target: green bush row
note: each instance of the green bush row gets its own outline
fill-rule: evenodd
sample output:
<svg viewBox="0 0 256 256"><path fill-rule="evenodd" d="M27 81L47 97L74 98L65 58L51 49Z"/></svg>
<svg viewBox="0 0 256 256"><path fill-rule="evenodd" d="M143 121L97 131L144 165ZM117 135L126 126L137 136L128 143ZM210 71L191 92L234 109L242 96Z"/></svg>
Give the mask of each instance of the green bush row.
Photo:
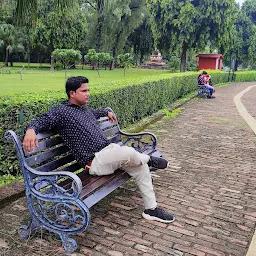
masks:
<svg viewBox="0 0 256 256"><path fill-rule="evenodd" d="M164 75L141 79L136 83L103 85L94 88L90 88L91 94L89 107L94 108L103 108L108 106L112 108L116 114L120 124L123 128L130 124L137 122L143 118L156 112L160 109L166 108L174 101L195 90L197 75L196 73L185 73L187 74L168 75ZM8 130L13 130L22 136L23 127L32 119L38 116L66 99L66 95L61 91L46 91L45 93L37 95L28 93L20 95L16 95L9 97L0 97L0 120L1 124L0 133L0 173L8 173L15 174L19 173L18 161L12 143L6 142L4 138L4 133ZM228 73L220 72L213 72L212 79L215 85L228 82ZM24 114L24 122L21 126L19 118L20 109L22 109Z"/></svg>
<svg viewBox="0 0 256 256"><path fill-rule="evenodd" d="M256 71L238 71L240 72L236 72L235 75L235 82L243 82L256 81Z"/></svg>

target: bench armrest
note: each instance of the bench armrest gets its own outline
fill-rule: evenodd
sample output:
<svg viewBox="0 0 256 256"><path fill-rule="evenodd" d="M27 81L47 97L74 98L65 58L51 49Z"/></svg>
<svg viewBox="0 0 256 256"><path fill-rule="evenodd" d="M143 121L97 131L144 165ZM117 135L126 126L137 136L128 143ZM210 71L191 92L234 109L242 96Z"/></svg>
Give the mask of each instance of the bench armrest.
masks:
<svg viewBox="0 0 256 256"><path fill-rule="evenodd" d="M82 190L82 183L79 177L75 174L71 172L65 171L60 171L46 172L38 171L30 167L24 162L24 169L30 173L28 181L24 181L29 183L32 193L43 198L49 198L49 197L57 199L62 198L70 199L71 198L75 199L79 198L79 196Z"/></svg>
<svg viewBox="0 0 256 256"><path fill-rule="evenodd" d="M146 149L156 149L157 145L157 140L156 136L152 133L148 132L132 133L127 133L120 130L120 132L122 140L123 145L130 146L131 146L137 150L138 151L142 151Z"/></svg>

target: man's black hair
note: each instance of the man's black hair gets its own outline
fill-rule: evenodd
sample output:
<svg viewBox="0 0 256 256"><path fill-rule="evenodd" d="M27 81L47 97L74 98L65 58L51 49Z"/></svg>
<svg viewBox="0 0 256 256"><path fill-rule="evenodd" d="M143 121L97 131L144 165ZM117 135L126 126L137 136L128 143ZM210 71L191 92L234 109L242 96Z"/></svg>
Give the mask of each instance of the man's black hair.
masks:
<svg viewBox="0 0 256 256"><path fill-rule="evenodd" d="M205 71L203 71L202 74L207 75L205 74L209 74Z"/></svg>
<svg viewBox="0 0 256 256"><path fill-rule="evenodd" d="M70 97L70 91L74 91L74 92L79 88L80 88L83 83L89 83L89 82L88 78L87 78L83 76L77 76L75 77L71 77L67 79L65 89L66 87L66 92L69 99Z"/></svg>

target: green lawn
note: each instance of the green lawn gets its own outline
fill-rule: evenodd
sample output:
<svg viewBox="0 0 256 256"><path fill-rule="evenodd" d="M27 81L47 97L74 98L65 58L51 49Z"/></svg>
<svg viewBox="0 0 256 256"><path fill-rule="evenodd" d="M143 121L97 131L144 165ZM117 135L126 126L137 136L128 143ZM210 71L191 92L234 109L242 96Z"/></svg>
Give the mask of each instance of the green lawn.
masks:
<svg viewBox="0 0 256 256"><path fill-rule="evenodd" d="M55 90L64 90L64 85L66 80L64 71L60 71L50 72L49 68L45 68L41 70L37 68L25 69L22 73L23 80L20 79L20 75L18 72L20 68L21 64L19 66L7 68L2 69L2 75L0 69L0 95L8 95L16 93L33 92L41 92L48 89ZM100 78L98 75L97 71L86 69L82 70L80 68L76 70L68 70L67 77L80 75L88 77L90 82L91 87L99 84L104 85L110 85L117 82L126 82L137 81L149 76L158 75L172 75L169 71L164 70L132 69L128 69L125 77L123 73L123 69L105 70L104 69L100 70ZM11 74L6 73L10 70ZM38 64L34 65L33 66L38 67Z"/></svg>

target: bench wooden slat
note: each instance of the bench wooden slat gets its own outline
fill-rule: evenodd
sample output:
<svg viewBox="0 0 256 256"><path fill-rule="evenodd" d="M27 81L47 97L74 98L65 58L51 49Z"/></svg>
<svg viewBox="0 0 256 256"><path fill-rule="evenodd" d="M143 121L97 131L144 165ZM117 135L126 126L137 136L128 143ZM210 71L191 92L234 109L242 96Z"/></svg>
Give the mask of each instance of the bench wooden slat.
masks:
<svg viewBox="0 0 256 256"><path fill-rule="evenodd" d="M130 179L130 178L129 174L123 171L119 170L118 169L115 173L115 176L107 183L99 189L96 191L95 191L85 198L81 198L88 208L92 207L94 205L102 199L112 192L117 188L128 180Z"/></svg>
<svg viewBox="0 0 256 256"><path fill-rule="evenodd" d="M34 155L34 154L49 148L56 146L60 144L63 144L63 141L61 137L60 136L56 136L56 137L49 138L45 140L43 140L38 143L38 147L36 147L34 152L30 153L29 153L25 151L24 150L25 156L27 156Z"/></svg>
<svg viewBox="0 0 256 256"><path fill-rule="evenodd" d="M81 167L78 163L75 163L71 165L57 171L66 171L75 172L82 168ZM67 189L70 188L72 184L72 180L70 179L66 179L63 181L57 182L59 186L65 188L63 189ZM87 177L87 178L91 176L88 173L84 174L86 173L82 171L77 175L81 180L83 179L86 174ZM46 186L48 186L48 183L43 183L42 181L42 183L37 185L36 188L38 190L42 189ZM33 178L36 178L35 174Z"/></svg>
<svg viewBox="0 0 256 256"><path fill-rule="evenodd" d="M118 127L114 126L116 127L113 127L109 129L103 131L103 134L107 137L112 136L116 134L119 134L119 130Z"/></svg>
<svg viewBox="0 0 256 256"><path fill-rule="evenodd" d="M37 134L38 141L39 140L44 139L48 137L55 136L56 136L56 133L54 131L50 131L50 132L41 133Z"/></svg>
<svg viewBox="0 0 256 256"><path fill-rule="evenodd" d="M115 178L115 174L108 175L102 176L93 176L88 173L89 172L83 171L82 172L78 174L78 176L80 179L81 180L83 189L81 193L80 198L85 198L88 194L92 193L100 187L106 183L108 183L114 176ZM62 182L58 184L65 189L67 189L71 187L72 181L69 179Z"/></svg>
<svg viewBox="0 0 256 256"><path fill-rule="evenodd" d="M101 122L99 124L100 128L103 130L109 127L116 126L117 128L117 124L109 121L110 120L105 120L107 121Z"/></svg>
<svg viewBox="0 0 256 256"><path fill-rule="evenodd" d="M81 194L80 197L82 200L87 197L88 197L89 194L93 193L101 187L108 183L115 177L119 175L121 174L119 173L125 173L125 171L118 169L120 170L116 170L114 174L101 176L90 176L89 174L89 180L87 177L87 179L83 181L83 189Z"/></svg>
<svg viewBox="0 0 256 256"><path fill-rule="evenodd" d="M68 166L62 167L64 168L59 168L58 172L59 171L64 171L75 172L83 168L79 163L76 162Z"/></svg>
<svg viewBox="0 0 256 256"><path fill-rule="evenodd" d="M75 161L74 157L72 157L74 156L70 154L61 158L45 164L40 166L40 167L37 168L38 171L42 171L46 172L53 171L60 167L73 161Z"/></svg>
<svg viewBox="0 0 256 256"><path fill-rule="evenodd" d="M33 166L41 163L48 160L67 152L68 152L68 150L67 146L63 145L63 146L51 149L51 150L43 152L43 153L37 155L33 155L33 156L27 158L26 161L29 166Z"/></svg>
<svg viewBox="0 0 256 256"><path fill-rule="evenodd" d="M83 198L87 197L90 193L92 193L97 189L103 185L111 180L115 175L113 174L109 175L99 176L92 176L88 179L83 181L83 189L81 193L80 197Z"/></svg>
<svg viewBox="0 0 256 256"><path fill-rule="evenodd" d="M108 121L110 119L106 116L102 116L104 117L101 117L98 119L97 120L99 123L103 121Z"/></svg>

